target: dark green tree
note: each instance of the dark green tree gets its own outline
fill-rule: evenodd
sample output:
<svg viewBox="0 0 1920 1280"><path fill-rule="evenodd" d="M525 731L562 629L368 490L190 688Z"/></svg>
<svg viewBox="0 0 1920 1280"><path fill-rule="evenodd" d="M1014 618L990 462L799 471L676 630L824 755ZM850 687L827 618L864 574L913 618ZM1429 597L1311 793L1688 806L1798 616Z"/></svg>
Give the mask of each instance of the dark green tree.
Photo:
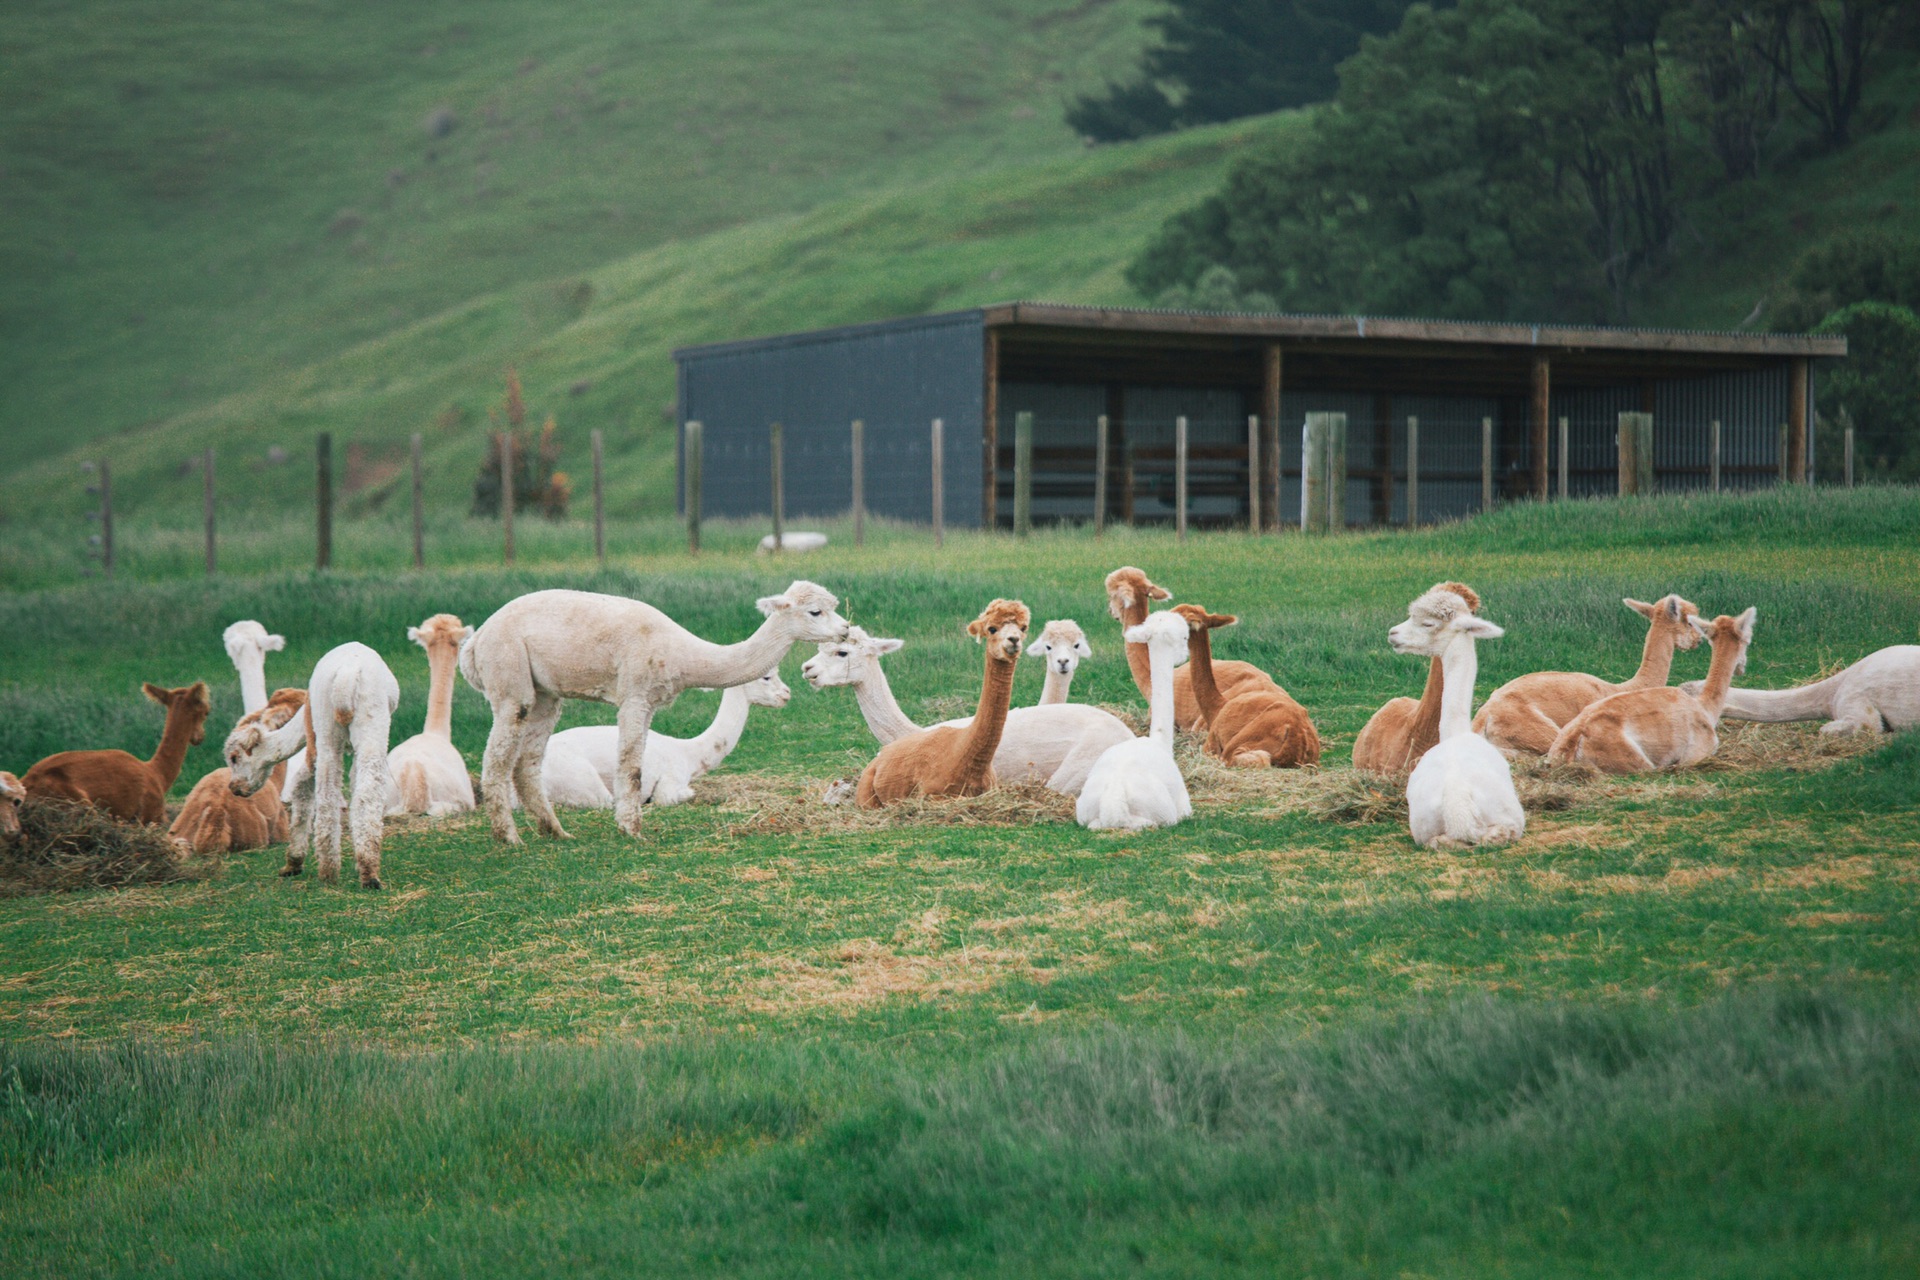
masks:
<svg viewBox="0 0 1920 1280"><path fill-rule="evenodd" d="M1843 234L1803 252L1789 275L1786 290L1770 310L1771 328L1784 332L1805 332L1841 308L1862 302L1883 302L1920 310L1920 239L1897 236L1875 230Z"/></svg>
<svg viewBox="0 0 1920 1280"><path fill-rule="evenodd" d="M1822 371L1818 397L1823 438L1819 442L1824 468L1839 469L1837 435L1849 424L1856 432L1856 466L1867 476L1906 482L1920 481L1920 316L1908 307L1868 300L1845 307L1824 319L1813 331L1846 335L1850 354Z"/></svg>

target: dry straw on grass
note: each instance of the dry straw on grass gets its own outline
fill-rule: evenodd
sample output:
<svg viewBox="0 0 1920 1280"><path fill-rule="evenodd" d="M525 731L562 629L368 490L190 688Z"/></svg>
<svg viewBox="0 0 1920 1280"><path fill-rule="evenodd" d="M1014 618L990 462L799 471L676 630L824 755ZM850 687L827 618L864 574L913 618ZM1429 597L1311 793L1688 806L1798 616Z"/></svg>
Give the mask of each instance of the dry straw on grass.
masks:
<svg viewBox="0 0 1920 1280"><path fill-rule="evenodd" d="M21 834L11 841L0 843L0 896L7 896L203 879L218 873L222 865L218 857L188 855L160 827L121 823L94 806L32 796L19 807Z"/></svg>
<svg viewBox="0 0 1920 1280"><path fill-rule="evenodd" d="M877 810L864 810L851 803L829 804L826 799L832 780L802 779L796 792L794 780L757 772L712 779L721 811L740 814L727 828L727 835L796 834L878 830L903 825L981 827L1011 827L1074 820L1074 799L1034 783L997 787L982 796L957 799L911 799Z"/></svg>

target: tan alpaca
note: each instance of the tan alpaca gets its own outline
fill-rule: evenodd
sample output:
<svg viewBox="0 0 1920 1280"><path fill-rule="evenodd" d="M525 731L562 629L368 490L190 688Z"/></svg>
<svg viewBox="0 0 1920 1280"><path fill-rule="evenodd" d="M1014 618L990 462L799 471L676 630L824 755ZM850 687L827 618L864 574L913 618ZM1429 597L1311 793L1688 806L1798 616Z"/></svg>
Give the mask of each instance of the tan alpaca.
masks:
<svg viewBox="0 0 1920 1280"><path fill-rule="evenodd" d="M1440 721L1444 687L1442 660L1433 656L1421 698L1397 697L1377 710L1357 737L1353 750L1353 765L1361 771L1390 776L1407 774L1440 739ZM1429 622L1441 626L1460 608L1476 614L1481 604L1478 594L1461 582L1442 583L1415 602L1421 612L1418 618L1410 610L1409 621L1419 625ZM1447 600L1449 594L1459 600L1457 607Z"/></svg>
<svg viewBox="0 0 1920 1280"><path fill-rule="evenodd" d="M1712 644L1712 658L1706 682L1697 697L1669 686L1616 693L1589 706L1563 728L1546 757L1553 763L1586 763L1609 773L1624 774L1690 766L1713 755L1718 746L1717 724L1723 712L1733 676L1743 671L1757 611L1751 607L1736 618L1722 615L1709 623L1693 617L1690 625Z"/></svg>
<svg viewBox="0 0 1920 1280"><path fill-rule="evenodd" d="M979 705L971 722L964 726L937 726L908 735L884 746L859 779L855 798L862 808L876 808L913 796L960 797L980 795L994 786L993 758L1002 734L1010 704L1014 673L1030 623L1029 611L1021 602L996 599L967 628L968 633L986 646L985 674Z"/></svg>
<svg viewBox="0 0 1920 1280"><path fill-rule="evenodd" d="M424 814L439 818L475 809L471 779L463 757L450 741L451 711L456 664L460 647L474 632L455 615L439 613L408 629L408 639L426 650L431 678L423 731L391 749L387 762L393 785L386 808L389 816L405 813Z"/></svg>
<svg viewBox="0 0 1920 1280"><path fill-rule="evenodd" d="M288 762L282 761L274 767L268 785L248 796L235 795L231 787L231 770L223 766L202 777L189 794L168 834L185 842L196 852L242 852L289 840L289 815L281 796ZM235 725L235 732L251 724L269 732L282 728L305 708L308 693L302 688L278 689L263 706L243 716Z"/></svg>
<svg viewBox="0 0 1920 1280"><path fill-rule="evenodd" d="M180 773L188 748L204 740L204 722L211 709L208 688L204 682L170 690L148 683L142 685L145 695L168 709L160 745L152 757L144 761L122 750L63 751L35 763L21 780L30 794L93 804L121 820L157 824L165 820L165 796Z"/></svg>
<svg viewBox="0 0 1920 1280"><path fill-rule="evenodd" d="M0 771L0 842L8 842L18 837L21 830L18 811L27 794L19 779L10 772Z"/></svg>
<svg viewBox="0 0 1920 1280"><path fill-rule="evenodd" d="M1237 620L1233 615L1213 615L1198 605L1182 604L1173 608L1189 625L1189 663L1192 686L1209 729L1205 750L1234 767L1294 767L1317 764L1321 748L1318 734L1306 711L1285 692L1246 681L1231 699L1222 698L1213 674L1210 630L1236 624Z"/></svg>
<svg viewBox="0 0 1920 1280"><path fill-rule="evenodd" d="M1109 573L1105 583L1111 615L1120 621L1123 632L1145 622L1150 601L1170 599L1170 592L1154 583L1137 567L1126 566ZM1213 676L1223 699L1231 700L1247 683L1281 689L1271 676L1252 664L1237 660L1213 664ZM1182 731L1196 731L1206 727L1205 717L1192 686L1192 671L1189 663L1174 670L1175 726ZM1151 667L1146 645L1128 643L1125 648L1129 668L1142 695L1151 703Z"/></svg>
<svg viewBox="0 0 1920 1280"><path fill-rule="evenodd" d="M1650 621L1639 670L1626 682L1612 683L1582 672L1538 672L1524 675L1494 690L1471 726L1499 749L1545 755L1562 727L1589 705L1616 692L1665 686L1669 679L1675 649L1693 649L1700 638L1689 622L1698 614L1697 606L1673 593L1652 604L1624 597L1622 603Z"/></svg>

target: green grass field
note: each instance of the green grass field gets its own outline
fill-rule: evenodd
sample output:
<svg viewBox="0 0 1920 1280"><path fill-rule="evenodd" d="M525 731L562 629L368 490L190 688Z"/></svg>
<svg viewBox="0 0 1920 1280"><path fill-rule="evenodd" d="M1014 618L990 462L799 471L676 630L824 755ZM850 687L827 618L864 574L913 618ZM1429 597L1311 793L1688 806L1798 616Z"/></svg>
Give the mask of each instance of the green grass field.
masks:
<svg viewBox="0 0 1920 1280"><path fill-rule="evenodd" d="M1522 507L1430 531L1321 539L1125 532L951 539L944 554L907 529L781 565L728 548L689 561L664 529L620 529L633 553L595 574L570 550L518 570L255 575L27 591L0 597L0 768L81 743L150 751L160 719L136 685L211 680L220 724L239 711L219 629L248 615L289 636L267 678L295 684L326 647L356 637L383 651L403 683L396 737L419 728L427 673L404 628L441 609L476 621L522 590L569 583L641 596L718 640L753 628L752 600L802 573L836 590L854 621L909 642L888 668L904 709L923 721L972 704L981 660L960 627L995 594L1086 625L1095 647L1074 696L1141 714L1099 585L1107 569L1134 562L1185 599L1241 615L1217 652L1260 662L1312 711L1329 745L1318 773L1230 773L1183 749L1198 812L1177 829L1128 836L1088 833L1036 795L876 819L814 804L826 781L855 774L874 749L847 691L797 687L786 710L756 710L735 757L629 842L603 813L571 815L574 840L501 849L477 820L390 825L380 894L277 879L278 851L237 855L211 880L0 901L0 1253L12 1274L622 1274L645 1268L708 1274L1903 1275L1920 1263L1920 1004L1920 738L1835 743L1808 726L1730 726L1713 767L1631 781L1528 774L1529 834L1513 848L1444 856L1415 849L1402 823L1328 805L1357 792L1346 754L1371 709L1423 677L1383 639L1412 596L1441 577L1471 582L1509 635L1481 647L1481 696L1516 673L1559 666L1624 677L1637 660L1641 624L1618 600L1681 591L1710 611L1760 610L1747 683L1777 687L1917 634L1920 498L1885 489ZM455 693L455 743L477 764L487 711L464 684ZM716 700L688 694L659 727L693 733ZM216 760L218 734L191 757L176 796ZM1698 653L1679 655L1676 680L1705 671Z"/></svg>

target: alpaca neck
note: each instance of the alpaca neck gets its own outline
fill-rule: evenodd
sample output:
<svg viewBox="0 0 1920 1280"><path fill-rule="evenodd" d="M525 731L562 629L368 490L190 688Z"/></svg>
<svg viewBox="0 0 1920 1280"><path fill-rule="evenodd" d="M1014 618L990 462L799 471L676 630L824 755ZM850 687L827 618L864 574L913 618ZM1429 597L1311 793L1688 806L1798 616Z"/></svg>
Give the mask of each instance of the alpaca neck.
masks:
<svg viewBox="0 0 1920 1280"><path fill-rule="evenodd" d="M736 685L723 691L719 708L708 728L691 741L699 759L723 760L737 746L748 718L750 707L745 688Z"/></svg>
<svg viewBox="0 0 1920 1280"><path fill-rule="evenodd" d="M1426 683L1409 726L1409 747L1414 754L1422 754L1440 740L1445 682L1445 669L1441 657L1432 657L1430 663Z"/></svg>
<svg viewBox="0 0 1920 1280"><path fill-rule="evenodd" d="M1059 672L1052 662L1048 661L1042 693L1036 705L1055 705L1068 703L1072 674Z"/></svg>
<svg viewBox="0 0 1920 1280"><path fill-rule="evenodd" d="M1736 635L1716 635L1712 647L1712 655L1709 672L1699 695L1700 705L1717 721L1725 708L1735 665L1740 651L1740 641Z"/></svg>
<svg viewBox="0 0 1920 1280"><path fill-rule="evenodd" d="M1147 644L1127 642L1124 647L1129 669L1140 692L1151 704L1153 687L1151 661ZM1147 602L1143 599L1123 607L1120 625L1123 632L1141 624L1148 616Z"/></svg>
<svg viewBox="0 0 1920 1280"><path fill-rule="evenodd" d="M268 782L262 790L255 793L256 797L263 795L278 798L284 790L287 767L287 762L283 760L275 765L269 776Z"/></svg>
<svg viewBox="0 0 1920 1280"><path fill-rule="evenodd" d="M770 617L746 640L730 645L719 645L688 634L685 652L679 664L677 678L680 688L730 688L758 678L780 663L793 642L782 619Z"/></svg>
<svg viewBox="0 0 1920 1280"><path fill-rule="evenodd" d="M234 660L241 687L243 714L251 714L267 704L267 696L264 679L264 654L258 649L248 646L242 656Z"/></svg>
<svg viewBox="0 0 1920 1280"><path fill-rule="evenodd" d="M1176 656L1168 646L1155 646L1150 649L1150 675L1152 692L1149 696L1150 712L1149 736L1170 754L1173 748L1175 711L1172 675Z"/></svg>
<svg viewBox="0 0 1920 1280"><path fill-rule="evenodd" d="M965 744L956 763L959 773L966 777L982 776L990 765L1001 738L1010 705L1015 659L1003 659L989 652L980 700L976 713L966 731Z"/></svg>
<svg viewBox="0 0 1920 1280"><path fill-rule="evenodd" d="M1449 645L1441 660L1443 671L1443 689L1439 721L1439 737L1441 741L1471 731L1471 713L1475 682L1477 678L1477 658L1474 641L1471 636L1459 635Z"/></svg>
<svg viewBox="0 0 1920 1280"><path fill-rule="evenodd" d="M1650 626L1644 643L1642 660L1636 673L1623 687L1633 689L1665 686L1669 681L1677 637L1671 628L1656 620Z"/></svg>
<svg viewBox="0 0 1920 1280"><path fill-rule="evenodd" d="M866 676L854 685L857 704L870 730L881 744L885 745L920 730L920 726L911 720L898 705L882 668L878 662L868 662L866 666Z"/></svg>
<svg viewBox="0 0 1920 1280"><path fill-rule="evenodd" d="M1224 702L1215 681L1211 662L1210 629L1203 628L1189 633L1189 663L1191 684L1202 718L1211 725ZM1156 677L1154 688L1159 688L1159 681Z"/></svg>
<svg viewBox="0 0 1920 1280"><path fill-rule="evenodd" d="M451 712L454 678L457 659L457 646L442 644L429 651L430 686L426 716L423 733L450 740Z"/></svg>
<svg viewBox="0 0 1920 1280"><path fill-rule="evenodd" d="M148 768L161 779L163 790L171 787L182 769L193 731L188 722L188 713L179 705L169 708L161 741L155 753L147 762Z"/></svg>

